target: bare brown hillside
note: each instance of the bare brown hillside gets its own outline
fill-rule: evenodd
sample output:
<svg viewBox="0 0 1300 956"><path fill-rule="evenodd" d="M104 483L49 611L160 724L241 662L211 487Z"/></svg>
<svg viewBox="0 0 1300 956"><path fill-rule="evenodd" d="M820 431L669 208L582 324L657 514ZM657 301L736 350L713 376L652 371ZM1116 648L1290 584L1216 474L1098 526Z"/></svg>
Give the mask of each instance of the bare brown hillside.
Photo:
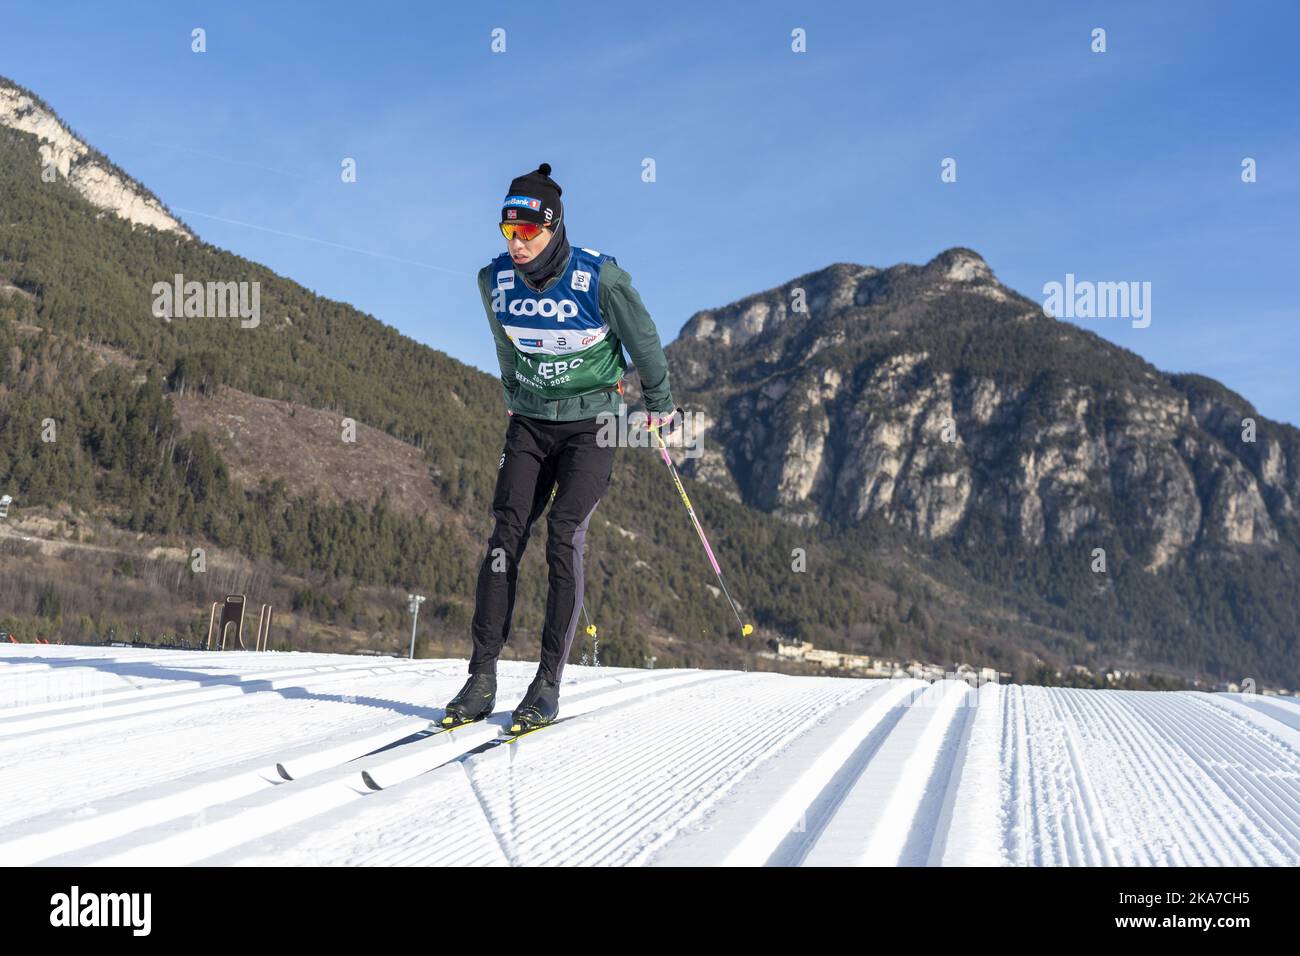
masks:
<svg viewBox="0 0 1300 956"><path fill-rule="evenodd" d="M358 422L355 429L355 442L344 441L344 415L256 396L223 385L214 396L172 393L173 405L186 431L204 430L218 447L235 481L254 489L262 478L283 480L291 496L305 495L314 490L327 502L357 501L374 502L386 489L395 508L407 514L422 514L431 519L450 520L454 513L437 498L430 476L430 465L419 450L379 430Z"/></svg>

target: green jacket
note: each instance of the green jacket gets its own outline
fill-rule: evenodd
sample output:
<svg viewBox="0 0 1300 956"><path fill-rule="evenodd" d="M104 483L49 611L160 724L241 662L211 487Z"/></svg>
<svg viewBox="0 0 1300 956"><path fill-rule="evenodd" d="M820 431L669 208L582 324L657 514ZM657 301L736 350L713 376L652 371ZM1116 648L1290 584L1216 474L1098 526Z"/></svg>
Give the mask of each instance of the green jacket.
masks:
<svg viewBox="0 0 1300 956"><path fill-rule="evenodd" d="M608 260L600 269L599 306L602 318L608 323L616 345L625 349L640 377L646 409L653 412L669 412L675 407L670 390L668 366L656 327L632 283L628 271ZM515 350L492 309L490 264L478 272L478 285L488 322L494 336L507 408L512 412L529 417L554 421L572 421L593 418L605 412L617 415L623 397L614 388L566 399L546 400L518 386L515 375ZM560 281L560 275L552 283Z"/></svg>

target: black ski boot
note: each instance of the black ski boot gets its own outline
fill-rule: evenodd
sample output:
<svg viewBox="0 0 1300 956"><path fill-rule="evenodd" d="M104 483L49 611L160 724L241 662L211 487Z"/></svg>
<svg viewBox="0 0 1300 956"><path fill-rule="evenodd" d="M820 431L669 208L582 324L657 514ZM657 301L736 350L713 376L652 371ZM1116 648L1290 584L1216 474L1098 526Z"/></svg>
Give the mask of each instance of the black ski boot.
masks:
<svg viewBox="0 0 1300 956"><path fill-rule="evenodd" d="M446 705L444 717L441 722L442 727L454 727L460 724L475 721L490 716L492 712L496 693L496 675L491 673L477 673L471 675L467 682L453 699Z"/></svg>
<svg viewBox="0 0 1300 956"><path fill-rule="evenodd" d="M558 682L548 681L539 674L532 682L523 698L513 713L509 734L519 734L552 723L558 715Z"/></svg>

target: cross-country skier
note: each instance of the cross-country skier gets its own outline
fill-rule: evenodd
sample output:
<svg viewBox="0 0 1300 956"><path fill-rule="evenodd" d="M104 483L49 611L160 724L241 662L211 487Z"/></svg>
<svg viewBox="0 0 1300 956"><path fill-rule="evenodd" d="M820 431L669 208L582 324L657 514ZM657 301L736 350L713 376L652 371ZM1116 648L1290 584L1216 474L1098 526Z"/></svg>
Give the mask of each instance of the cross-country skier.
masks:
<svg viewBox="0 0 1300 956"><path fill-rule="evenodd" d="M491 715L496 693L496 661L510 633L518 569L532 527L556 492L548 516L547 556L549 581L538 673L512 715L512 733L539 727L557 719L559 682L577 629L584 590L583 554L586 529L612 475L615 444L597 441L601 414L620 415L625 347L641 378L648 427L666 435L679 424L670 391L668 367L658 333L629 277L612 256L587 248L572 248L567 240L560 186L550 178L551 167L546 164L512 181L503 205L500 226L508 247L478 273L478 286L496 345L509 421L492 504L495 523L477 578L470 679L446 707L445 726Z"/></svg>

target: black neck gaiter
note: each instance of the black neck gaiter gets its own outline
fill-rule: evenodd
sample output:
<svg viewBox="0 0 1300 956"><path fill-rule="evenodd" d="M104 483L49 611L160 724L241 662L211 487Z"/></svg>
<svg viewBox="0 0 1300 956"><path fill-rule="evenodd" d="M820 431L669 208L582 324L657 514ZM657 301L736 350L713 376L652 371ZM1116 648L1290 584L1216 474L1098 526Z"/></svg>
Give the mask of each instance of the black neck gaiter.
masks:
<svg viewBox="0 0 1300 956"><path fill-rule="evenodd" d="M538 290L566 268L570 257L571 249L566 237L564 220L562 219L542 253L527 262L515 264L515 268L519 270L531 286Z"/></svg>

